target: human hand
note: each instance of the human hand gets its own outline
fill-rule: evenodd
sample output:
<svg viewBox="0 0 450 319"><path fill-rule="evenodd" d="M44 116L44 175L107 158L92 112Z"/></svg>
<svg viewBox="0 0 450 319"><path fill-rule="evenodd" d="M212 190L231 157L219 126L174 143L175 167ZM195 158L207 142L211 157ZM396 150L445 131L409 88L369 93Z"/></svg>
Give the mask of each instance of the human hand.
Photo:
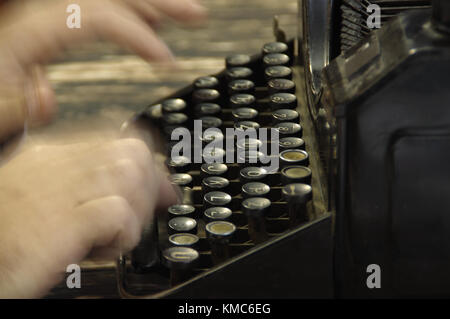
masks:
<svg viewBox="0 0 450 319"><path fill-rule="evenodd" d="M111 140L105 143L95 139L68 145L52 145L28 147L0 168L0 297L15 298L29 298L42 296L61 280L67 265L79 262L88 255L107 257L116 257L121 252L129 251L138 243L142 229L152 219L154 210L163 209L176 202L176 194L166 177L156 158L142 141L133 138Z"/></svg>
<svg viewBox="0 0 450 319"><path fill-rule="evenodd" d="M112 41L133 51L148 61L169 62L173 60L171 52L154 31L154 26L160 23L165 16L186 24L198 24L205 20L206 10L195 0L80 0L76 2L81 7L81 29L69 29L66 25L67 14L65 9L73 1L40 0L42 1L15 1L6 6L0 17L0 89L0 139L4 138L21 131L26 120L30 124L42 124L51 120L57 109L54 94L41 68L36 66L51 61L68 47L100 38Z"/></svg>

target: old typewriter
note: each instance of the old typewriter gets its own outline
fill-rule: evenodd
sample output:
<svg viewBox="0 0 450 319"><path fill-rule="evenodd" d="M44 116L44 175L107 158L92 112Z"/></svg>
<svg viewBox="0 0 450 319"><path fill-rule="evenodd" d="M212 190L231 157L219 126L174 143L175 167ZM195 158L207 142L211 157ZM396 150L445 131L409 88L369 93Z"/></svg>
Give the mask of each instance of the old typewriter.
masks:
<svg viewBox="0 0 450 319"><path fill-rule="evenodd" d="M151 105L127 123L156 133L164 142L160 152L166 156L172 181L183 190L183 203L172 207L148 226L138 247L129 254L121 257L112 271L106 267L88 267L83 271L92 296L111 296L128 298L256 298L437 297L450 295L450 76L450 1L388 0L299 0L299 37L289 40L274 20L274 42L262 44L261 51L252 56L237 53L226 58L223 72L198 78L194 83ZM275 128L279 134L279 158L279 170L269 172L262 168L258 153L248 153L249 146L260 144L259 138L249 138L234 147L245 151L240 163L222 163L227 154L224 149L214 148L215 163L196 163L186 157L170 157L175 143L170 137L179 126L193 131L195 120L202 120L203 129L216 128L215 133L200 135L200 145L226 138L226 128ZM381 26L379 30L366 27L374 4L379 8ZM48 297L66 296L68 288L58 287ZM114 284L101 285L107 279Z"/></svg>

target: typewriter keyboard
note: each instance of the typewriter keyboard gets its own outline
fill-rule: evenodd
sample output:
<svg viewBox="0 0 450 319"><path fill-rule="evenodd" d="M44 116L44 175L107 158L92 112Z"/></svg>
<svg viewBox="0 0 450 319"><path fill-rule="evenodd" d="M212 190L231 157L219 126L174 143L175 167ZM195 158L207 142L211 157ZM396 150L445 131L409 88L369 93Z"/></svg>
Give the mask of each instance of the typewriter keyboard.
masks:
<svg viewBox="0 0 450 319"><path fill-rule="evenodd" d="M171 172L170 180L182 190L182 203L172 206L147 229L139 246L126 259L126 288L133 293L153 293L179 285L203 273L214 270L216 266L225 265L243 253L261 245L268 244L276 237L313 221L324 211L324 193L320 185L319 155L315 148L313 129L298 90L298 76L294 63L293 46L292 42L273 42L264 44L259 54L251 56L242 54L229 55L225 60L225 69L219 74L197 78L190 86L151 106L139 115L158 127L165 142L166 164ZM257 137L234 141L233 150L217 147L207 151L205 146L212 141L228 142L227 128L239 130L266 128L277 130L279 139L269 139L267 150L274 142L279 149L277 168L269 170L261 159L265 156L257 149L266 142ZM171 155L178 142L170 139L172 135L180 126L193 136L189 154ZM195 120L201 120L201 132L197 145L193 141L195 137ZM195 160L194 152L200 155L200 160ZM209 127L216 130L205 132Z"/></svg>

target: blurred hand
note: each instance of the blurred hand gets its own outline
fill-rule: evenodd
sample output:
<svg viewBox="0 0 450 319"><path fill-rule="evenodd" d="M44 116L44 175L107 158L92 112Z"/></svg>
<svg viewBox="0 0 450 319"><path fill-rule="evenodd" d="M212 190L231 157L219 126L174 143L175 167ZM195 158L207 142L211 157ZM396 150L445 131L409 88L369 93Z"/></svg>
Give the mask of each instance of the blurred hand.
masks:
<svg viewBox="0 0 450 319"><path fill-rule="evenodd" d="M161 22L164 17L169 17L183 23L196 25L204 21L206 14L204 7L200 6L196 0L79 0L75 2L81 7L81 29L69 29L66 25L68 14L65 9L73 1L63 0L16 1L6 5L0 16L0 139L21 131L25 120L32 124L47 123L56 111L56 104L53 92L41 68L35 65L48 63L67 48L81 43L101 38L109 40L130 49L148 61L169 62L173 59L171 52L155 33L153 27Z"/></svg>
<svg viewBox="0 0 450 319"><path fill-rule="evenodd" d="M116 257L120 251L126 252L131 249L138 243L143 226L149 222L155 210L162 209L176 202L176 193L144 142L130 138L112 140L106 143L93 141L62 146L34 146L24 151L0 168L0 297L38 297L44 295L47 291L61 280L67 265L80 262L88 254L105 257Z"/></svg>

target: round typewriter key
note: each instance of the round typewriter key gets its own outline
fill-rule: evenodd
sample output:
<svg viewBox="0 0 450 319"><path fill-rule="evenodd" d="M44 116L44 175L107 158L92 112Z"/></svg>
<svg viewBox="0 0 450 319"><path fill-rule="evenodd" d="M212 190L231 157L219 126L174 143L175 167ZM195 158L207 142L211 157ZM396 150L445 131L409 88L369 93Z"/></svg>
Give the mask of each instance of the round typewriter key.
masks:
<svg viewBox="0 0 450 319"><path fill-rule="evenodd" d="M193 179L191 175L184 173L177 173L175 174L171 174L169 177L169 181L170 179L171 183L180 187L187 187L192 188L193 186Z"/></svg>
<svg viewBox="0 0 450 319"><path fill-rule="evenodd" d="M282 151L280 154L280 166L283 167L294 165L298 165L307 166L309 163L309 156L307 152L303 150L295 149L287 149L289 150Z"/></svg>
<svg viewBox="0 0 450 319"><path fill-rule="evenodd" d="M277 93L272 95L271 95L269 99L269 103L272 110L283 109L295 109L297 106L297 99L295 95L290 93Z"/></svg>
<svg viewBox="0 0 450 319"><path fill-rule="evenodd" d="M256 100L254 96L250 94L235 94L230 97L230 105L232 108L247 107L252 107Z"/></svg>
<svg viewBox="0 0 450 319"><path fill-rule="evenodd" d="M163 114L164 113L175 113L182 112L186 109L187 105L185 101L183 99L177 98L173 98L175 99L168 99L164 101L161 104Z"/></svg>
<svg viewBox="0 0 450 319"><path fill-rule="evenodd" d="M211 251L213 262L214 264L218 264L230 258L229 243L232 237L236 230L236 226L230 222L224 221L214 221L207 224L205 228L211 247Z"/></svg>
<svg viewBox="0 0 450 319"><path fill-rule="evenodd" d="M169 158L165 161L169 169L174 171L177 173L184 173L188 172L191 168L191 161L188 157L182 156L176 156Z"/></svg>
<svg viewBox="0 0 450 319"><path fill-rule="evenodd" d="M170 235L168 239L170 244L173 246L177 246L190 247L195 249L199 241L199 237L194 234L188 233L175 233L177 234Z"/></svg>
<svg viewBox="0 0 450 319"><path fill-rule="evenodd" d="M280 42L271 42L264 44L264 45L262 49L262 54L265 55L273 53L283 53L287 54L288 52L288 47L286 43Z"/></svg>
<svg viewBox="0 0 450 319"><path fill-rule="evenodd" d="M239 79L248 79L252 77L253 73L253 72L250 68L244 67L234 67L226 70L226 77L228 81L228 82Z"/></svg>
<svg viewBox="0 0 450 319"><path fill-rule="evenodd" d="M195 267L198 262L199 257L199 253L195 250L189 247L171 247L162 251L162 261L165 266L171 270L170 275L170 281L171 287L181 283L189 278L191 274L191 270Z"/></svg>
<svg viewBox="0 0 450 319"><path fill-rule="evenodd" d="M191 205L183 204L176 204L169 207L168 210L169 215L171 218L176 217L188 217L193 218L195 214L195 207Z"/></svg>
<svg viewBox="0 0 450 319"><path fill-rule="evenodd" d="M265 221L265 217L270 209L271 205L271 201L269 199L262 197L253 197L245 199L242 203L242 209L243 213L247 216L248 222L249 233L251 240L257 244L263 242L268 239L268 235L266 229Z"/></svg>
<svg viewBox="0 0 450 319"><path fill-rule="evenodd" d="M243 198L258 197L268 197L270 192L270 188L267 184L260 182L250 182L243 185L242 188L241 195L242 193Z"/></svg>
<svg viewBox="0 0 450 319"><path fill-rule="evenodd" d="M249 55L243 54L235 54L228 56L225 60L226 64L226 68L239 67L247 67L249 66L251 62L251 58Z"/></svg>
<svg viewBox="0 0 450 319"><path fill-rule="evenodd" d="M225 149L208 147L203 150L203 160L207 163L223 163L225 159L226 154Z"/></svg>
<svg viewBox="0 0 450 319"><path fill-rule="evenodd" d="M202 121L202 127L203 129L214 128L219 128L221 127L223 123L221 119L217 117L211 116L202 116L204 117L200 117L198 120Z"/></svg>
<svg viewBox="0 0 450 319"><path fill-rule="evenodd" d="M182 113L168 113L163 115L163 119L166 124L173 125L183 126L188 120L188 116L186 114Z"/></svg>
<svg viewBox="0 0 450 319"><path fill-rule="evenodd" d="M229 180L226 178L219 176L209 176L211 177L207 177L202 180L202 192L205 194L213 191L217 191L228 192L230 184Z"/></svg>
<svg viewBox="0 0 450 319"><path fill-rule="evenodd" d="M213 89L198 89L193 92L193 99L195 103L209 102L213 103L220 99L220 94L217 90Z"/></svg>
<svg viewBox="0 0 450 319"><path fill-rule="evenodd" d="M259 181L262 182L267 179L267 170L263 168L259 167L250 166L242 169L240 171L239 177L241 182L244 183L255 181Z"/></svg>
<svg viewBox="0 0 450 319"><path fill-rule="evenodd" d="M239 108L233 109L232 114L234 122L235 121L255 120L258 116L258 111L252 108L244 107Z"/></svg>
<svg viewBox="0 0 450 319"><path fill-rule="evenodd" d="M195 113L198 117L207 116L212 116L219 115L221 112L221 108L218 104L214 103L200 103L195 106Z"/></svg>
<svg viewBox="0 0 450 319"><path fill-rule="evenodd" d="M230 219L232 215L232 211L229 208L225 207L210 207L204 211L204 216L206 221L209 222L221 220L225 221Z"/></svg>
<svg viewBox="0 0 450 319"><path fill-rule="evenodd" d="M242 151L238 152L237 157L237 163L242 164L243 167L253 166L257 166L261 164L261 159L263 159L265 155L261 152L253 150L249 150L251 151Z"/></svg>
<svg viewBox="0 0 450 319"><path fill-rule="evenodd" d="M196 234L197 232L197 223L195 219L187 217L177 217L170 219L168 222L168 230L170 234L182 232L180 233L191 233Z"/></svg>
<svg viewBox="0 0 450 319"><path fill-rule="evenodd" d="M242 150L247 150L245 151L251 150L256 151L263 145L261 141L257 139L253 138L241 138L236 141L236 145L237 149Z"/></svg>
<svg viewBox="0 0 450 319"><path fill-rule="evenodd" d="M295 93L295 91L296 87L294 82L290 80L286 79L281 79L275 78L277 79L272 79L268 81L267 85L269 94L284 93L291 93L291 94Z"/></svg>
<svg viewBox="0 0 450 319"><path fill-rule="evenodd" d="M273 128L277 129L279 133L279 137L281 138L288 137L302 137L302 128L300 124L291 122L281 122L274 125Z"/></svg>
<svg viewBox="0 0 450 319"><path fill-rule="evenodd" d="M237 129L245 131L245 130L250 129L254 129L256 130L260 128L260 127L259 123L252 121L239 121L234 124L234 128Z"/></svg>
<svg viewBox="0 0 450 319"><path fill-rule="evenodd" d="M226 174L228 170L228 168L225 164L221 163L206 163L201 165L200 172L202 178L205 178L211 176L221 176Z"/></svg>
<svg viewBox="0 0 450 319"><path fill-rule="evenodd" d="M196 79L193 84L195 89L215 89L218 87L219 83L218 79L216 77L212 76L203 76Z"/></svg>
<svg viewBox="0 0 450 319"><path fill-rule="evenodd" d="M210 207L214 206L229 207L231 203L232 199L230 195L224 192L218 191L214 191L212 192L206 193L203 198L204 205L209 208Z"/></svg>
<svg viewBox="0 0 450 319"><path fill-rule="evenodd" d="M280 66L276 65L278 66L271 66L265 69L264 74L267 81L277 78L282 79L286 79L291 80L292 78L292 72L291 68L284 66Z"/></svg>
<svg viewBox="0 0 450 319"><path fill-rule="evenodd" d="M284 137L279 140L279 145L280 149L284 150L285 149L305 149L305 143L303 139L296 137Z"/></svg>
<svg viewBox="0 0 450 319"><path fill-rule="evenodd" d="M296 165L297 166L290 166L284 167L281 171L281 178L282 184L286 185L287 184L298 183L311 184L311 177L312 173L310 169L308 167Z"/></svg>
<svg viewBox="0 0 450 319"><path fill-rule="evenodd" d="M268 54L263 57L263 62L266 68L272 66L282 65L283 66L288 66L290 62L290 59L288 55L281 53L270 53L272 54Z"/></svg>
<svg viewBox="0 0 450 319"><path fill-rule="evenodd" d="M288 210L290 221L291 227L294 227L302 222L308 221L307 203L311 201L312 197L312 187L309 185L301 183L293 183L287 185L283 187L282 192L283 197L288 204Z"/></svg>
<svg viewBox="0 0 450 319"><path fill-rule="evenodd" d="M234 80L229 83L228 85L228 89L229 95L240 94L251 94L253 93L255 89L255 85L251 80L243 79L237 79L239 80Z"/></svg>
<svg viewBox="0 0 450 319"><path fill-rule="evenodd" d="M218 142L224 140L224 136L222 132L221 132L219 128L212 128L208 130L203 131L205 132L201 132L199 133L203 135L199 137L202 142L203 147L204 146L214 141Z"/></svg>
<svg viewBox="0 0 450 319"><path fill-rule="evenodd" d="M285 122L299 122L300 120L299 114L297 111L290 109L279 109L277 110L272 112L272 118L274 123Z"/></svg>

